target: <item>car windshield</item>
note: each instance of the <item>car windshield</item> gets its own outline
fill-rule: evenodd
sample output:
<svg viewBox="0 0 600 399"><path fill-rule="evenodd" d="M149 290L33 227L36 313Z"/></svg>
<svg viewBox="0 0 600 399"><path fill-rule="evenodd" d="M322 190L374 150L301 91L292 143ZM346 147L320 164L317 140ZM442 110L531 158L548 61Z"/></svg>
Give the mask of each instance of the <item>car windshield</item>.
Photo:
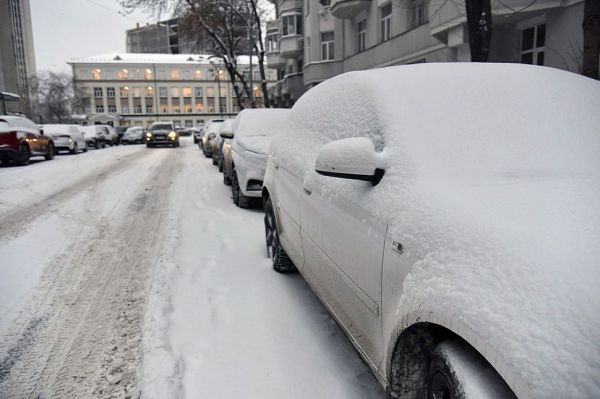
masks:
<svg viewBox="0 0 600 399"><path fill-rule="evenodd" d="M172 130L172 125L170 124L164 123L166 124L157 124L152 126L151 129L152 131L163 130Z"/></svg>
<svg viewBox="0 0 600 399"><path fill-rule="evenodd" d="M139 133L143 131L143 128L139 127L132 127L127 129L126 133L131 133L135 134Z"/></svg>

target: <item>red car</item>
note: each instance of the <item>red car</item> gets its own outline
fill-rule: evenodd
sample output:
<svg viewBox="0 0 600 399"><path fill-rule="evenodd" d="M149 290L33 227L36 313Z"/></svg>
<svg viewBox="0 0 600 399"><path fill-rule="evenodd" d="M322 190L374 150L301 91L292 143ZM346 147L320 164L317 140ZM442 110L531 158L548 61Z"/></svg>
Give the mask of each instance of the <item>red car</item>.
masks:
<svg viewBox="0 0 600 399"><path fill-rule="evenodd" d="M24 117L0 115L0 161L3 163L14 161L20 165L27 165L33 156L43 156L46 160L50 160L54 158L55 150L53 140L49 137L44 135L42 130L39 129L35 123Z"/></svg>

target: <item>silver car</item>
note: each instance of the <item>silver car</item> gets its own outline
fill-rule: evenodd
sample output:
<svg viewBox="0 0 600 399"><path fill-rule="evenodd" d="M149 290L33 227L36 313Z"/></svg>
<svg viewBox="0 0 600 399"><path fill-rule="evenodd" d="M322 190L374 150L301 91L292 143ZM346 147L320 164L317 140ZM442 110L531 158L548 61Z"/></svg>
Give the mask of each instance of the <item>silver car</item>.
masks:
<svg viewBox="0 0 600 399"><path fill-rule="evenodd" d="M556 69L515 64L466 64L454 63L400 66L340 75L311 89L293 106L287 129L272 140L263 189L266 243L276 272L298 270L333 315L392 398L600 398L600 129L600 82Z"/></svg>

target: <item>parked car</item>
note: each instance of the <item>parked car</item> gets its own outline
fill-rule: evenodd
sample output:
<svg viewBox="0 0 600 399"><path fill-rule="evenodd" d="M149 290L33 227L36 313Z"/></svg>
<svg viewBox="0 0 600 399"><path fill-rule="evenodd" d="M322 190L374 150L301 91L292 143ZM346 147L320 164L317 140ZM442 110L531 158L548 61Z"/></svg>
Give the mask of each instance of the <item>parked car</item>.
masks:
<svg viewBox="0 0 600 399"><path fill-rule="evenodd" d="M189 136L192 134L192 130L188 128L180 128L176 130L180 137L181 136Z"/></svg>
<svg viewBox="0 0 600 399"><path fill-rule="evenodd" d="M119 143L121 143L121 140L125 133L128 128L128 126L117 126L116 125L115 130L118 136Z"/></svg>
<svg viewBox="0 0 600 399"><path fill-rule="evenodd" d="M200 149L206 156L206 147L205 145L208 140L207 136L205 140L205 136L210 135L210 133L216 133L220 124L223 123L224 119L213 119L208 122L201 133L198 143ZM214 140L214 135L213 138Z"/></svg>
<svg viewBox="0 0 600 399"><path fill-rule="evenodd" d="M222 160L219 166L219 171L223 173L223 181L224 185L231 185L231 179L233 168L231 157L231 142L234 137L233 130L228 130L220 133L224 140L222 148L221 153Z"/></svg>
<svg viewBox="0 0 600 399"><path fill-rule="evenodd" d="M105 148L107 140L108 130L102 125L91 125L79 127L83 131L86 142L87 147L96 149Z"/></svg>
<svg viewBox="0 0 600 399"><path fill-rule="evenodd" d="M147 147L154 147L158 145L169 145L173 147L179 147L179 137L172 122L159 121L152 123L150 129L146 134L146 143Z"/></svg>
<svg viewBox="0 0 600 399"><path fill-rule="evenodd" d="M233 119L226 119L219 127L219 129L217 130L215 139L212 142L212 165L219 165L219 171L222 171L222 148L225 139L220 135L223 131L231 131L231 127L233 123Z"/></svg>
<svg viewBox="0 0 600 399"><path fill-rule="evenodd" d="M106 144L110 145L111 146L118 145L119 143L119 136L116 130L113 126L109 125L100 125L102 126L106 129L107 133L106 134Z"/></svg>
<svg viewBox="0 0 600 399"><path fill-rule="evenodd" d="M202 132L204 128L202 124L201 126L197 126L193 131L193 140L194 144L197 144L201 138Z"/></svg>
<svg viewBox="0 0 600 399"><path fill-rule="evenodd" d="M30 162L30 158L36 156L43 156L46 160L50 160L54 158L55 151L53 139L43 133L34 122L24 117L18 116L0 115L0 161L4 164L13 161L20 165L26 165Z"/></svg>
<svg viewBox="0 0 600 399"><path fill-rule="evenodd" d="M393 398L477 398L506 397L533 398L600 398L599 360L600 356L600 160L600 82L552 68L514 64L475 64L446 63L401 66L343 74L312 88L294 104L287 129L272 141L263 190L266 241L275 271L299 270Z"/></svg>
<svg viewBox="0 0 600 399"><path fill-rule="evenodd" d="M139 126L134 126L128 128L120 141L124 144L130 144L137 143L142 144L145 142L146 132L146 128Z"/></svg>
<svg viewBox="0 0 600 399"><path fill-rule="evenodd" d="M80 151L87 152L87 145L85 137L79 125L69 124L48 124L41 127L46 135L52 138L53 140L56 152L63 151L67 151L72 154L76 154Z"/></svg>
<svg viewBox="0 0 600 399"><path fill-rule="evenodd" d="M270 109L245 109L238 114L232 125L233 137L227 158L224 157L224 173L227 177L224 182L231 182L233 202L240 207L250 207L252 198L262 198L262 186L267 159L268 150L272 137L286 128L286 122L290 111L286 109Z"/></svg>

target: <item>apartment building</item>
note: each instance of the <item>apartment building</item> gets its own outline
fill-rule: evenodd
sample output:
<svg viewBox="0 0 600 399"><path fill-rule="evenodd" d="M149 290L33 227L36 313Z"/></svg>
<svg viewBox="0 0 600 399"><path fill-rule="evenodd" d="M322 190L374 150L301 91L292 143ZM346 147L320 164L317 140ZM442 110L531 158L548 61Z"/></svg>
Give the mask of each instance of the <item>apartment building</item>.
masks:
<svg viewBox="0 0 600 399"><path fill-rule="evenodd" d="M21 112L26 114L30 113L29 96L29 78L36 74L30 6L28 0L0 0L0 92L16 93L19 97L17 101L6 102L6 112Z"/></svg>
<svg viewBox="0 0 600 399"><path fill-rule="evenodd" d="M348 71L422 62L452 62L471 61L464 6L464 1L424 0L271 0L276 7L277 18L267 26L267 55L278 72L278 83L272 88L272 96L276 104L291 105L304 91L329 78ZM537 64L576 72L580 71L583 43L582 25L584 0L536 0L492 0L493 19L490 61Z"/></svg>
<svg viewBox="0 0 600 399"><path fill-rule="evenodd" d="M233 117L239 110L234 89L223 65L219 64L219 60L206 55L190 54L108 54L81 59L75 59L68 62L72 67L75 89L82 98L82 108L78 111L81 123L88 124L108 123L117 126L148 126L153 122L159 120L173 121L176 125L190 127L216 117ZM262 93L259 87L255 87L254 93L258 107L263 105ZM276 72L270 69L267 73L268 86L276 82ZM240 57L239 67L244 74L249 74L249 65L241 63L245 57ZM253 69L254 79L259 80L258 69Z"/></svg>
<svg viewBox="0 0 600 399"><path fill-rule="evenodd" d="M178 17L153 24L140 25L139 22L136 27L126 31L126 48L128 53L147 53L178 54L201 53L206 52L209 47L209 43L201 40L197 41L186 36L181 31Z"/></svg>

